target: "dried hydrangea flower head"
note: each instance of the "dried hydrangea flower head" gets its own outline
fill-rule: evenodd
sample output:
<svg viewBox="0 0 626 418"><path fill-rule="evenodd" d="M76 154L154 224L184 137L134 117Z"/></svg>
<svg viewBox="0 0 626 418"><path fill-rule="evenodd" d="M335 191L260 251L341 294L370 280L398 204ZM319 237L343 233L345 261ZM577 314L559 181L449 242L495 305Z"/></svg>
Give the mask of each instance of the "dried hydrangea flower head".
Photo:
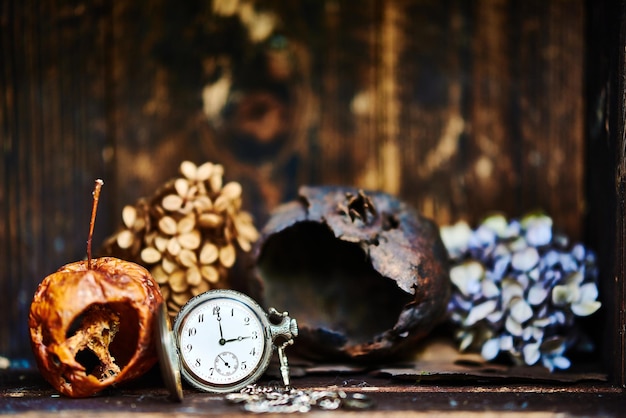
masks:
<svg viewBox="0 0 626 418"><path fill-rule="evenodd" d="M107 240L104 246L104 253L125 257L148 268L159 285L167 304L170 315L174 316L183 304L192 297L213 288L230 287L229 272L235 264L240 249L243 253L249 252L253 243L258 239L258 232L249 213L242 210L242 186L236 182L223 183L224 166L207 162L199 166L189 161L183 161L180 166L181 177L168 181L148 199L141 199L133 206L125 206L122 213L123 228Z"/></svg>
<svg viewBox="0 0 626 418"><path fill-rule="evenodd" d="M476 348L488 362L503 354L518 364L541 364L550 370L569 368L571 362L564 354L570 348L586 344L575 318L589 316L599 309L597 281L598 275L595 254L581 244L570 245L568 238L554 232L552 219L544 214L530 214L520 220L507 220L502 214L487 217L474 231L464 222L441 228L441 236L453 262L450 273L453 289L449 310L461 351Z"/></svg>

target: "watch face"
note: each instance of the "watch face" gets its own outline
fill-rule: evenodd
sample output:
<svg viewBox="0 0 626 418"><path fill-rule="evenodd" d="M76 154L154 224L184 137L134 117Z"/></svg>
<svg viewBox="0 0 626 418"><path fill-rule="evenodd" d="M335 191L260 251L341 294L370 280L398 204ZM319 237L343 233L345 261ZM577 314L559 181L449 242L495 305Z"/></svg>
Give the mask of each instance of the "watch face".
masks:
<svg viewBox="0 0 626 418"><path fill-rule="evenodd" d="M181 311L175 328L182 365L182 371L189 382L203 390L228 391L239 389L259 377L267 366L271 352L271 344L267 343L267 331L264 318L254 302L250 304L239 294L232 292L214 292L209 296L191 300L188 306Z"/></svg>

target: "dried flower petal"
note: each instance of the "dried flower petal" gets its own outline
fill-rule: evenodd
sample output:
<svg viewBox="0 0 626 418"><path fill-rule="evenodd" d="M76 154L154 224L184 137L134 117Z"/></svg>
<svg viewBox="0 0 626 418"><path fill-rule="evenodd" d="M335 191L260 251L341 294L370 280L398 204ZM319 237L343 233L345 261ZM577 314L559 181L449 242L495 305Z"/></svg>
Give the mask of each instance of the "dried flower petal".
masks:
<svg viewBox="0 0 626 418"><path fill-rule="evenodd" d="M525 237L527 242L532 246L538 247L539 246L543 246L549 244L552 239L552 219L544 215L538 215L540 216L527 217L522 220L522 225L526 231Z"/></svg>
<svg viewBox="0 0 626 418"><path fill-rule="evenodd" d="M545 327L551 324L553 322L549 319L551 318L539 318L534 320L533 320L532 324L536 327Z"/></svg>
<svg viewBox="0 0 626 418"><path fill-rule="evenodd" d="M201 241L201 236L199 230L194 230L180 235L176 238L180 244L182 248L192 250L199 248Z"/></svg>
<svg viewBox="0 0 626 418"><path fill-rule="evenodd" d="M581 302L587 302L596 301L599 295L598 293L598 289L596 284L592 282L586 283L579 287L579 293L580 294L579 301Z"/></svg>
<svg viewBox="0 0 626 418"><path fill-rule="evenodd" d="M247 252L251 250L252 248L250 241L249 241L241 236L242 235L238 235L237 238L237 242L239 246L243 251Z"/></svg>
<svg viewBox="0 0 626 418"><path fill-rule="evenodd" d="M214 168L214 164L210 162L207 162L202 164L202 165L198 167L196 175L196 179L199 181L205 181L209 179L213 172Z"/></svg>
<svg viewBox="0 0 626 418"><path fill-rule="evenodd" d="M525 272L530 270L538 264L540 258L537 250L533 247L528 247L514 253L512 259L511 264L514 269Z"/></svg>
<svg viewBox="0 0 626 418"><path fill-rule="evenodd" d="M164 257L161 264L163 269L167 274L171 274L179 267L175 260L169 257Z"/></svg>
<svg viewBox="0 0 626 418"><path fill-rule="evenodd" d="M141 252L141 258L145 263L149 264L153 264L157 262L161 259L161 253L156 249L152 247L146 247L148 248L144 248Z"/></svg>
<svg viewBox="0 0 626 418"><path fill-rule="evenodd" d="M464 351L468 348L469 348L473 340L474 334L472 333L463 333L462 337L460 338L459 349L460 351Z"/></svg>
<svg viewBox="0 0 626 418"><path fill-rule="evenodd" d="M162 266L158 265L154 267L153 267L150 272L155 280L159 285L166 284L168 283L169 275L163 270Z"/></svg>
<svg viewBox="0 0 626 418"><path fill-rule="evenodd" d="M186 278L187 282L190 286L195 286L199 285L202 281L202 277L200 272L198 268L194 266L192 266L187 270L186 274Z"/></svg>
<svg viewBox="0 0 626 418"><path fill-rule="evenodd" d="M509 351L513 349L514 345L513 341L513 337L510 335L506 334L501 336L499 340L500 346L500 350L505 351Z"/></svg>
<svg viewBox="0 0 626 418"><path fill-rule="evenodd" d="M209 242L204 244L200 252L200 256L199 257L200 263L205 264L211 264L217 260L219 256L219 248L214 244Z"/></svg>
<svg viewBox="0 0 626 418"><path fill-rule="evenodd" d="M209 183L211 187L211 189L214 193L218 193L222 187L223 181L222 175L223 173L223 167L220 165L215 165L213 171L209 179Z"/></svg>
<svg viewBox="0 0 626 418"><path fill-rule="evenodd" d="M558 285L553 288L552 293L552 301L554 305L559 306L563 306L575 301L578 297L578 290L577 286L573 285Z"/></svg>
<svg viewBox="0 0 626 418"><path fill-rule="evenodd" d="M493 338L486 341L483 345L481 350L481 354L484 359L488 361L492 360L496 358L500 351L500 340L497 338Z"/></svg>
<svg viewBox="0 0 626 418"><path fill-rule="evenodd" d="M241 212L239 217L234 222L237 233L240 236L244 239L250 242L256 242L259 237L259 233L252 223L252 220L249 214L245 212ZM249 218L251 219L244 219Z"/></svg>
<svg viewBox="0 0 626 418"><path fill-rule="evenodd" d="M213 210L213 204L211 200L207 195L201 195L196 197L193 201L193 205L198 213L200 218L201 217L206 214L211 214L206 212Z"/></svg>
<svg viewBox="0 0 626 418"><path fill-rule="evenodd" d="M540 358L539 343L529 343L524 346L523 350L524 360L527 365L533 365L538 362Z"/></svg>
<svg viewBox="0 0 626 418"><path fill-rule="evenodd" d="M571 285L576 288L583 283L584 279L584 278L583 274L579 271L574 271L574 272L570 274L565 278L564 283L567 285Z"/></svg>
<svg viewBox="0 0 626 418"><path fill-rule="evenodd" d="M514 298L522 298L524 295L524 289L520 283L515 280L510 278L507 278L502 281L502 302L503 306L508 307Z"/></svg>
<svg viewBox="0 0 626 418"><path fill-rule="evenodd" d="M177 235L188 233L194 230L196 226L196 216L191 214L186 215L177 222L176 229L176 233Z"/></svg>
<svg viewBox="0 0 626 418"><path fill-rule="evenodd" d="M131 229L132 229L137 219L137 211L135 207L128 205L123 208L122 213L122 219L124 224L126 228Z"/></svg>
<svg viewBox="0 0 626 418"><path fill-rule="evenodd" d="M543 284L539 283L532 286L529 290L527 298L529 304L534 305L539 305L545 301L549 293L548 289L545 288Z"/></svg>
<svg viewBox="0 0 626 418"><path fill-rule="evenodd" d="M224 218L220 215L215 213L203 213L198 218L198 222L202 227L209 228L215 228L221 226Z"/></svg>
<svg viewBox="0 0 626 418"><path fill-rule="evenodd" d="M190 188L190 184L188 180L183 178L179 178L174 181L174 188L177 194L182 198L186 197Z"/></svg>
<svg viewBox="0 0 626 418"><path fill-rule="evenodd" d="M189 161L183 161L180 166L180 170L183 175L184 176L188 179L194 181L197 179L197 168L195 164Z"/></svg>
<svg viewBox="0 0 626 418"><path fill-rule="evenodd" d="M154 246L159 252L164 253L167 249L168 244L170 240L170 238L163 235L159 235L155 237L153 242Z"/></svg>
<svg viewBox="0 0 626 418"><path fill-rule="evenodd" d="M200 270L202 276L207 282L212 283L217 283L219 279L219 272L214 266L210 265L204 265L206 266L201 266Z"/></svg>
<svg viewBox="0 0 626 418"><path fill-rule="evenodd" d="M117 242L118 246L122 249L127 249L131 247L134 241L134 237L133 233L129 230L122 230L117 236Z"/></svg>
<svg viewBox="0 0 626 418"><path fill-rule="evenodd" d="M182 205L183 205L183 201L182 197L176 194L172 194L165 196L162 201L162 205L165 210L172 212L181 209Z"/></svg>
<svg viewBox="0 0 626 418"><path fill-rule="evenodd" d="M170 216L164 216L159 220L158 225L161 232L167 235L171 235L172 236L176 234L177 232L177 223L175 219Z"/></svg>
<svg viewBox="0 0 626 418"><path fill-rule="evenodd" d="M504 312L500 310L495 310L495 311L488 315L486 318L489 322L493 324L498 323L501 321L503 316L504 316Z"/></svg>
<svg viewBox="0 0 626 418"><path fill-rule="evenodd" d="M575 303L571 305L572 312L577 316L588 316L596 312L601 306L601 302L597 301L589 301L587 302Z"/></svg>
<svg viewBox="0 0 626 418"><path fill-rule="evenodd" d="M520 323L515 320L510 316L506 318L505 324L505 328L508 332L514 336L522 337L523 333L523 329Z"/></svg>
<svg viewBox="0 0 626 418"><path fill-rule="evenodd" d="M182 248L179 242L176 238L173 238L168 241L166 249L169 254L174 257L178 256Z"/></svg>
<svg viewBox="0 0 626 418"><path fill-rule="evenodd" d="M490 300L474 307L470 312L464 323L466 326L470 326L481 320L485 318L496 309L498 303L494 300Z"/></svg>
<svg viewBox="0 0 626 418"><path fill-rule="evenodd" d="M229 208L231 201L226 197L222 195L220 195L215 199L214 204L214 210L219 213L224 212Z"/></svg>
<svg viewBox="0 0 626 418"><path fill-rule="evenodd" d="M471 247L489 247L495 244L496 238L495 232L491 229L483 225L481 225L470 238L469 245Z"/></svg>
<svg viewBox="0 0 626 418"><path fill-rule="evenodd" d="M178 256L178 260L182 266L189 268L191 268L197 265L198 263L197 257L195 252L188 249L182 249L179 254Z"/></svg>
<svg viewBox="0 0 626 418"><path fill-rule="evenodd" d="M229 268L234 264L236 256L236 251L234 247L230 244L220 248L219 253L219 258L220 262L224 267Z"/></svg>
<svg viewBox="0 0 626 418"><path fill-rule="evenodd" d="M185 271L181 270L177 270L170 275L169 281L169 285L172 291L176 293L180 293L186 291L188 287Z"/></svg>
<svg viewBox="0 0 626 418"><path fill-rule="evenodd" d="M484 273L484 268L479 262L471 261L466 263L452 267L450 270L450 278L452 282L461 292L465 296L469 296L480 290L480 280Z"/></svg>
<svg viewBox="0 0 626 418"><path fill-rule="evenodd" d="M443 227L442 226L440 234L445 246L452 255L460 254L461 252L465 251L472 233L470 226L465 221L461 221L451 226Z"/></svg>
<svg viewBox="0 0 626 418"><path fill-rule="evenodd" d="M228 200L233 201L241 198L242 193L242 189L241 185L237 182L230 182L223 186L221 191L221 195Z"/></svg>
<svg viewBox="0 0 626 418"><path fill-rule="evenodd" d="M550 358L552 365L554 368L563 369L568 369L571 365L571 364L570 360L563 356L555 356Z"/></svg>
<svg viewBox="0 0 626 418"><path fill-rule="evenodd" d="M497 297L500 295L500 289L497 284L493 281L488 279L486 279L482 281L481 286L481 291L484 296L485 297L489 299Z"/></svg>
<svg viewBox="0 0 626 418"><path fill-rule="evenodd" d="M490 216L483 221L482 225L489 228L496 233L497 237L506 237L508 229L508 223L505 217L501 214L496 214Z"/></svg>
<svg viewBox="0 0 626 418"><path fill-rule="evenodd" d="M511 303L510 309L510 313L511 317L521 324L532 318L533 314L532 308L530 306L524 299L519 298L515 298Z"/></svg>

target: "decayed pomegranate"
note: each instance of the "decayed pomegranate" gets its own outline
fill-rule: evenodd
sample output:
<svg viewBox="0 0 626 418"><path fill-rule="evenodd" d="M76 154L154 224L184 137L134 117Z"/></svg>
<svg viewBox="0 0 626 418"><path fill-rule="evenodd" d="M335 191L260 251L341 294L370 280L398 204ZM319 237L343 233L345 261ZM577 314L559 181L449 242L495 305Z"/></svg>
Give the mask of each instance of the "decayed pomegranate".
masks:
<svg viewBox="0 0 626 418"><path fill-rule="evenodd" d="M298 341L292 350L303 357L318 361L353 360L363 362L395 361L404 356L414 355L418 342L445 318L450 292L447 252L440 237L437 225L395 197L382 192L360 190L355 188L333 186L313 187L300 187L298 198L277 208L263 229L255 250L257 272L266 306L281 306L297 319L300 331Z"/></svg>
<svg viewBox="0 0 626 418"><path fill-rule="evenodd" d="M91 259L91 241L99 192L103 182L98 180L94 192L94 201L88 241L88 260L69 263L44 279L36 291L30 308L29 323L31 343L39 369L46 380L63 394L73 397L84 397L92 395L109 386L140 376L155 364L157 357L153 331L156 311L163 300L157 284L146 269L134 263L111 257Z"/></svg>

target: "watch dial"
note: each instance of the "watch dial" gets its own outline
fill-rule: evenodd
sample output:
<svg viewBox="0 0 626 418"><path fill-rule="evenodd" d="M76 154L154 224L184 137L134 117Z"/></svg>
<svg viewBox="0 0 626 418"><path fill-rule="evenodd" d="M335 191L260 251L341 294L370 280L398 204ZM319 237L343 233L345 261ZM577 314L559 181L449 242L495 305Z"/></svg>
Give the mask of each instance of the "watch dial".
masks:
<svg viewBox="0 0 626 418"><path fill-rule="evenodd" d="M226 386L235 384L247 378L256 371L263 358L265 347L265 330L263 324L257 314L246 305L234 299L223 297L208 300L191 309L184 319L178 335L179 339L179 348L183 365L187 372L204 383L219 386Z"/></svg>

